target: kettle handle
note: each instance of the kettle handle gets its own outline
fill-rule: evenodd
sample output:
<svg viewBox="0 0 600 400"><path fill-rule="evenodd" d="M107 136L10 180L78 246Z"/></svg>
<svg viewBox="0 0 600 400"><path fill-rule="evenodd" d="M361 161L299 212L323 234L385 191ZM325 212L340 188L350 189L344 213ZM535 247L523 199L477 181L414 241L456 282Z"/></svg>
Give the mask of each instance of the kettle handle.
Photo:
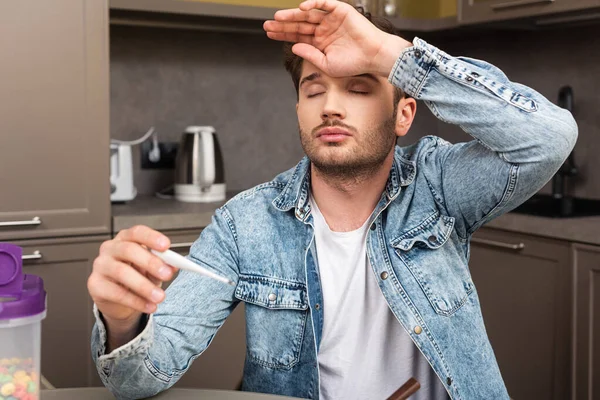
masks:
<svg viewBox="0 0 600 400"><path fill-rule="evenodd" d="M209 131L201 131L202 148L203 154L202 153L203 164L199 172L200 182L200 186L203 188L208 188L214 183L215 179L215 153L213 133Z"/></svg>

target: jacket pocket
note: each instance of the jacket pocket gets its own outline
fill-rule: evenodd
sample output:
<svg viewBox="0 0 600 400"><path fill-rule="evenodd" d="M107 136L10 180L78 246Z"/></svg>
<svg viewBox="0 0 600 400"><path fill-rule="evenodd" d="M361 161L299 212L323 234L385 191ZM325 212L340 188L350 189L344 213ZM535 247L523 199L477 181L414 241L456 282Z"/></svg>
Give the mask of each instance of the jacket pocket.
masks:
<svg viewBox="0 0 600 400"><path fill-rule="evenodd" d="M447 243L453 232L455 219L453 217L443 216L436 212L427 218L416 227L404 232L390 243L397 255L410 271L420 286L435 312L441 315L449 316L456 312L466 301L469 295L473 290L473 285L462 250L451 242Z"/></svg>
<svg viewBox="0 0 600 400"><path fill-rule="evenodd" d="M291 369L299 360L308 311L308 304L305 285L301 283L288 281L269 277L250 275L241 275L238 282L235 293L236 298L246 303L247 346L249 359L267 368L282 369Z"/></svg>

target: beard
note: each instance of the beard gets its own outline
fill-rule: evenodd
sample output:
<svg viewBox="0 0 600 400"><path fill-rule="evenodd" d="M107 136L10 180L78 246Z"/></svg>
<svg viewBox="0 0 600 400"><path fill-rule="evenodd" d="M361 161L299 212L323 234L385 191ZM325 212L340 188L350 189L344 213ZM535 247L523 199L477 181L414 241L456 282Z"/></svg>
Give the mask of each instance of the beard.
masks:
<svg viewBox="0 0 600 400"><path fill-rule="evenodd" d="M299 128L301 144L305 153L318 172L325 177L337 180L358 180L367 178L375 174L381 167L396 143L396 136L394 130L396 117L395 112L391 117L379 125L360 132L338 120L328 120L311 131L310 135ZM323 144L316 137L316 132L325 127L334 127L340 127L352 132L353 137L340 143L336 142ZM354 142L349 145L346 141Z"/></svg>

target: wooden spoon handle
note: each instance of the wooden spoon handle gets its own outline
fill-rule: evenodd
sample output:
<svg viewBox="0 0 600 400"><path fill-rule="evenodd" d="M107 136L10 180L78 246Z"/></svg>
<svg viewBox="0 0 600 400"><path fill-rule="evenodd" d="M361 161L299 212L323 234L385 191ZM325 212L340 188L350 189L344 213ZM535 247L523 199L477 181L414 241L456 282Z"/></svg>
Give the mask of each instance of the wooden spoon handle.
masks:
<svg viewBox="0 0 600 400"><path fill-rule="evenodd" d="M410 396L419 390L420 386L419 382L415 378L411 378L405 383L386 400L406 400Z"/></svg>

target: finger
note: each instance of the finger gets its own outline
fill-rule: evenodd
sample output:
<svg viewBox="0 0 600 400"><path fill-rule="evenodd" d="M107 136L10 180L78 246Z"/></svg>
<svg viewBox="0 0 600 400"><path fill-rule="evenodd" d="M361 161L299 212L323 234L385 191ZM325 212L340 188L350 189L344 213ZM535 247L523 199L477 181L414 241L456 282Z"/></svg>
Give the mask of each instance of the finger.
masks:
<svg viewBox="0 0 600 400"><path fill-rule="evenodd" d="M270 39L295 43L304 43L312 45L314 37L310 35L302 35L295 33L287 33L267 32L267 35Z"/></svg>
<svg viewBox="0 0 600 400"><path fill-rule="evenodd" d="M168 249L170 245L170 240L163 234L149 227L141 225L137 225L130 228L121 230L114 239L125 241L130 241L145 245L155 250L164 251Z"/></svg>
<svg viewBox="0 0 600 400"><path fill-rule="evenodd" d="M173 274L172 269L168 266L158 257L154 255L149 251L145 249L139 244L127 241L114 240L112 244L106 247L105 251L102 255L121 261L135 265L162 281L171 279Z"/></svg>
<svg viewBox="0 0 600 400"><path fill-rule="evenodd" d="M317 26L317 25L305 22L284 22L286 23L275 21L266 21L264 24L265 31L270 32L274 32L279 33L283 32L288 33L298 33L308 35L313 35Z"/></svg>
<svg viewBox="0 0 600 400"><path fill-rule="evenodd" d="M135 310L144 313L151 313L155 311L157 307L155 303L149 302L145 299L128 290L122 286L110 280L100 278L96 275L92 274L89 279L88 286L90 294L96 303L107 302L118 304Z"/></svg>
<svg viewBox="0 0 600 400"><path fill-rule="evenodd" d="M170 280L171 279L167 279L163 280L156 277L146 271L142 270L141 268L134 265L132 265L132 268L134 268L158 287L162 288L164 281ZM168 265L165 266L171 270L171 277L175 276L175 274L177 270L176 268Z"/></svg>
<svg viewBox="0 0 600 400"><path fill-rule="evenodd" d="M305 43L297 43L292 46L292 52L298 56L311 63L321 70L325 70L326 62L326 57L323 53L313 46L309 44Z"/></svg>
<svg viewBox="0 0 600 400"><path fill-rule="evenodd" d="M320 10L313 10L303 11L297 8L295 9L281 10L277 11L274 15L274 19L281 22L292 21L302 22L302 21L311 23L318 24L323 20L327 13Z"/></svg>
<svg viewBox="0 0 600 400"><path fill-rule="evenodd" d="M346 3L336 0L308 0L303 2L299 6L299 10L307 11L313 9L317 9L322 10L328 12L332 12L339 6Z"/></svg>
<svg viewBox="0 0 600 400"><path fill-rule="evenodd" d="M159 303L164 300L165 294L163 290L153 283L134 268L126 263L118 261L113 261L102 270L102 273L105 278L114 282L133 292L137 295L146 299L147 302Z"/></svg>

